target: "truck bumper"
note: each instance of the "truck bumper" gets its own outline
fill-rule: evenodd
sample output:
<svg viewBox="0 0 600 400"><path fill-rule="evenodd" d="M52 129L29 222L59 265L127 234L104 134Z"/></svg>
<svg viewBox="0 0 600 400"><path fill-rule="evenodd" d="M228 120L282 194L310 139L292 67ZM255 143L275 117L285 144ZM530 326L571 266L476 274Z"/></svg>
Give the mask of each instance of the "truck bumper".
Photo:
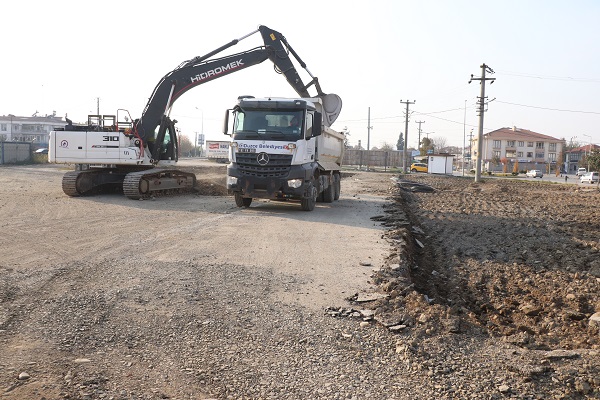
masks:
<svg viewBox="0 0 600 400"><path fill-rule="evenodd" d="M228 182L227 183L227 189L235 193L241 193L243 197L254 198L277 199L300 199L308 196L307 189L310 183L313 172L313 168L310 164L304 165L297 165L291 166L289 171L286 176L273 177L260 174L252 175L246 175L238 168L236 164L230 164L227 169ZM299 180L299 187L294 187L290 186L294 180Z"/></svg>

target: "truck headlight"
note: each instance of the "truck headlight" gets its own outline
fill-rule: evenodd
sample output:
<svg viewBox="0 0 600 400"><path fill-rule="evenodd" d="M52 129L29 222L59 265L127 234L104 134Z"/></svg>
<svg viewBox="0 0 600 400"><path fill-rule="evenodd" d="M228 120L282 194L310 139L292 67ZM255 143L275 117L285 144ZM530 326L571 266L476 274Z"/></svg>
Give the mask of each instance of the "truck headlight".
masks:
<svg viewBox="0 0 600 400"><path fill-rule="evenodd" d="M303 180L301 179L291 179L287 181L289 187L292 188L298 188L302 186Z"/></svg>
<svg viewBox="0 0 600 400"><path fill-rule="evenodd" d="M229 176L227 178L227 184L230 185L236 185L238 181L238 179L237 177Z"/></svg>

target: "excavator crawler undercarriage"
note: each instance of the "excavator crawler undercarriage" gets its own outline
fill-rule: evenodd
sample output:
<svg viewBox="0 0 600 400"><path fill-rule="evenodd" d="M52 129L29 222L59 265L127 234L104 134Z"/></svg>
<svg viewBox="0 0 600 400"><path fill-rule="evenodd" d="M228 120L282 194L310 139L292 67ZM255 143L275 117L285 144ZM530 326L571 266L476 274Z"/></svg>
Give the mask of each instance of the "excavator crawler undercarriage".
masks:
<svg viewBox="0 0 600 400"><path fill-rule="evenodd" d="M176 191L181 192L191 192L197 182L195 174L174 169L164 168L152 168L133 172L117 168L111 169L92 169L68 172L63 176L62 185L64 193L70 196L83 196L114 191L122 191L129 199L141 199L148 198L156 194Z"/></svg>

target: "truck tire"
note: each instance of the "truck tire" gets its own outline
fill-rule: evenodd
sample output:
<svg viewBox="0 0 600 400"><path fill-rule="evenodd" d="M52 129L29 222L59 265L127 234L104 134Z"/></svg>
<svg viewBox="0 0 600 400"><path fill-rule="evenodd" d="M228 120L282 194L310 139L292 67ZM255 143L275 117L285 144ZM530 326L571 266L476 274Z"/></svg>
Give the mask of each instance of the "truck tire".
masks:
<svg viewBox="0 0 600 400"><path fill-rule="evenodd" d="M341 191L341 177L339 174L335 174L337 175L334 175L334 201L340 200L339 199Z"/></svg>
<svg viewBox="0 0 600 400"><path fill-rule="evenodd" d="M315 207L317 198L317 190L311 182L309 189L308 187L307 191L312 194L309 198L302 198L301 201L301 207L303 211L313 211Z"/></svg>
<svg viewBox="0 0 600 400"><path fill-rule="evenodd" d="M332 179L328 186L323 192L323 201L326 203L331 203L334 201L335 193L335 186L334 188L335 182L335 178L332 178Z"/></svg>
<svg viewBox="0 0 600 400"><path fill-rule="evenodd" d="M250 206L252 202L252 198L246 198L242 197L241 193L237 192L234 193L235 202L238 207L243 207L247 208L250 207Z"/></svg>

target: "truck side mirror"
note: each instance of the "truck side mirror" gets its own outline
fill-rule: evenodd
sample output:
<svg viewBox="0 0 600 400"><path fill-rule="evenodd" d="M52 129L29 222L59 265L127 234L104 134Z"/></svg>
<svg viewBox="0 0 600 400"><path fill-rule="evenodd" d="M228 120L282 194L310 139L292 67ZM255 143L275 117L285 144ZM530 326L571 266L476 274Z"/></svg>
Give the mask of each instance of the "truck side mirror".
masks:
<svg viewBox="0 0 600 400"><path fill-rule="evenodd" d="M312 131L311 137L316 137L321 135L322 133L322 114L318 112L314 112L314 117Z"/></svg>
<svg viewBox="0 0 600 400"><path fill-rule="evenodd" d="M228 133L229 115L231 110L229 109L227 109L225 113L222 130L225 135L229 135Z"/></svg>

